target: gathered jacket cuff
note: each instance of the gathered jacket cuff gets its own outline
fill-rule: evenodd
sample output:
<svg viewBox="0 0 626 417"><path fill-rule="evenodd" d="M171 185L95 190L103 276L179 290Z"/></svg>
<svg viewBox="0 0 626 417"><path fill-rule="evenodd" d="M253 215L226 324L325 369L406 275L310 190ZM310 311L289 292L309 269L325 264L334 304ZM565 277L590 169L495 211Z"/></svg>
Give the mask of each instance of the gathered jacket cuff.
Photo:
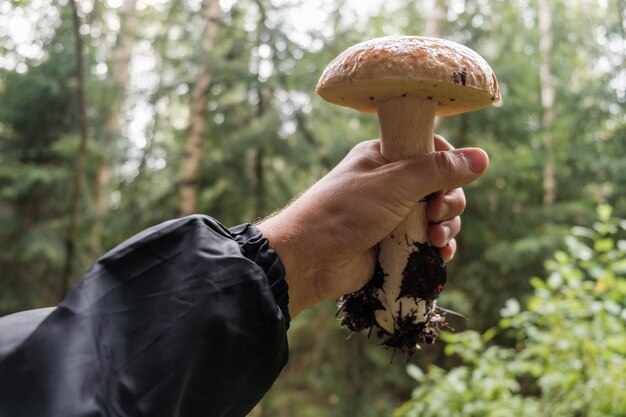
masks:
<svg viewBox="0 0 626 417"><path fill-rule="evenodd" d="M278 306L281 310L285 319L287 328L289 328L290 318L288 307L289 300L288 291L288 285L285 279L286 272L278 254L271 248L269 242L258 228L248 223L246 223L228 229L232 234L235 241L240 245L243 255L248 259L254 262L263 269L267 277L272 292Z"/></svg>

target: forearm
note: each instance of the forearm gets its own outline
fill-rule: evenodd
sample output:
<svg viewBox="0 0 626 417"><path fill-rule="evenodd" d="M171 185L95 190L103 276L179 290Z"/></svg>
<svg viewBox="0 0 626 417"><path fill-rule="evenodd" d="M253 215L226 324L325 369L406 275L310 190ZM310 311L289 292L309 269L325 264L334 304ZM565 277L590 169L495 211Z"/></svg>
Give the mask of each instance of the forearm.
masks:
<svg viewBox="0 0 626 417"><path fill-rule="evenodd" d="M35 331L0 361L0 408L9 415L46 417L76 415L118 415L185 416L212 415L244 417L269 388L287 360L286 315L287 292L282 265L258 230L244 226L227 230L209 217L193 216L169 222L143 232L103 256L66 298Z"/></svg>

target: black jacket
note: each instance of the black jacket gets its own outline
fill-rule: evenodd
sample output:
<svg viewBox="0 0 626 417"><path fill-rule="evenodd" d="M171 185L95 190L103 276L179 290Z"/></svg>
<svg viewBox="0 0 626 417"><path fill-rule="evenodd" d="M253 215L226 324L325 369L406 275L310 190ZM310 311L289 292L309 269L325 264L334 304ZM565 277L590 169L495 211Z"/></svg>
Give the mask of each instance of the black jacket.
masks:
<svg viewBox="0 0 626 417"><path fill-rule="evenodd" d="M289 325L287 288L283 266L258 229L248 224L227 229L207 216L190 216L153 227L128 240L102 257L57 307L14 314L0 319L0 417L191 416L223 417L245 416L268 390L287 361L288 351L286 331Z"/></svg>

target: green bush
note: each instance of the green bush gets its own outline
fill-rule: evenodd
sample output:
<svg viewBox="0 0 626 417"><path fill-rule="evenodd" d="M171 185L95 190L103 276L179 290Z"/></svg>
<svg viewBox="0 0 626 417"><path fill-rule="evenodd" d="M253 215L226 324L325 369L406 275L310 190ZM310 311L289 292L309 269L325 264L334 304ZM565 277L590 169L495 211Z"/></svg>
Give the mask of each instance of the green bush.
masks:
<svg viewBox="0 0 626 417"><path fill-rule="evenodd" d="M565 242L567 249L556 253L546 264L549 273L547 279L532 278L533 294L523 310L517 300L509 300L501 312L502 318L498 327L483 334L468 330L457 334L446 333L442 338L446 343L446 353L460 365L448 370L433 366L425 372L411 364L407 370L419 383L410 400L394 412L396 417L540 416L565 417L626 416L626 241L624 237L626 221L611 218L611 207L601 205L598 209L598 220L591 228L575 227Z"/></svg>

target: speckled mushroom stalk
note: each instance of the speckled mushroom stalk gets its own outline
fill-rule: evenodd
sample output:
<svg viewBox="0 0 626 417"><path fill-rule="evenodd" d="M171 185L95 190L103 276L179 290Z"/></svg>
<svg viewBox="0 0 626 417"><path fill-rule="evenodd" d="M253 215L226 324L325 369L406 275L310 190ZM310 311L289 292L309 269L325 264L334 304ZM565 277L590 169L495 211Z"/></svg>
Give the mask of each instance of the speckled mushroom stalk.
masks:
<svg viewBox="0 0 626 417"><path fill-rule="evenodd" d="M475 110L500 100L499 87L494 73L484 59L470 49L456 43L440 39L411 36L377 38L358 44L345 51L328 65L321 77L316 90L319 95L330 102L377 115L379 120L383 156L391 162L434 152L433 129L435 116L456 114ZM417 343L432 343L445 320L437 313L436 300L446 282L446 270L437 250L428 243L426 209L426 201L420 201L402 223L379 244L378 268L375 277L361 290L343 297L340 306L344 314L341 322L351 330L356 331L377 326L386 346L401 349L407 356L414 352Z"/></svg>
<svg viewBox="0 0 626 417"><path fill-rule="evenodd" d="M378 260L385 277L383 286L375 291L375 295L385 308L375 311L376 322L388 333L393 334L399 326L397 320L409 316L412 322L426 322L428 314L433 310L438 292L442 289L446 279L445 270L439 270L439 277L425 277L429 270L420 270L419 263L424 261L424 256L438 256L437 251L429 251L428 254L415 255L428 241L427 233L428 223L426 216L426 201L416 202L415 207L398 227L379 244L379 255ZM434 152L433 130L437 104L432 100L408 95L376 100L381 139L381 153L390 163L422 154ZM419 283L425 280L433 283L439 290L432 294L425 294L419 285L411 290L407 290L407 285L402 285L405 279L413 280ZM440 260L434 259L438 264L443 265ZM409 270L412 274L405 277Z"/></svg>

